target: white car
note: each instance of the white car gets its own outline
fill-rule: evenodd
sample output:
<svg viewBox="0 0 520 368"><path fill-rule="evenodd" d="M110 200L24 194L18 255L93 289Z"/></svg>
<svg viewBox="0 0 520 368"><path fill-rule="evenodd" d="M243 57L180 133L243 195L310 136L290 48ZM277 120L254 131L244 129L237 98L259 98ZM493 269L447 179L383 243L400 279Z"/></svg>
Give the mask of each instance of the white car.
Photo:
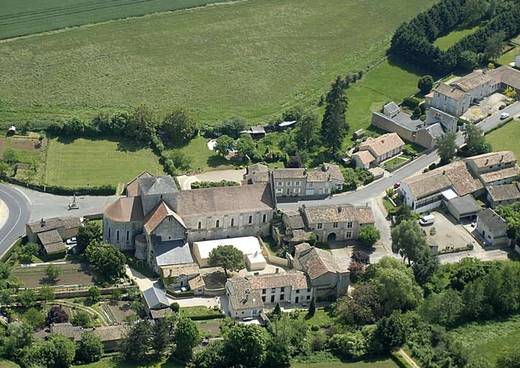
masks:
<svg viewBox="0 0 520 368"><path fill-rule="evenodd" d="M69 245L76 245L77 243L76 237L72 237L72 238L66 240L66 244Z"/></svg>
<svg viewBox="0 0 520 368"><path fill-rule="evenodd" d="M420 218L419 220L419 224L423 226L433 225L435 220L434 216L430 214L431 215L426 215Z"/></svg>
<svg viewBox="0 0 520 368"><path fill-rule="evenodd" d="M506 112L502 112L504 113L501 113L500 118L502 120L504 120L510 117L510 114Z"/></svg>

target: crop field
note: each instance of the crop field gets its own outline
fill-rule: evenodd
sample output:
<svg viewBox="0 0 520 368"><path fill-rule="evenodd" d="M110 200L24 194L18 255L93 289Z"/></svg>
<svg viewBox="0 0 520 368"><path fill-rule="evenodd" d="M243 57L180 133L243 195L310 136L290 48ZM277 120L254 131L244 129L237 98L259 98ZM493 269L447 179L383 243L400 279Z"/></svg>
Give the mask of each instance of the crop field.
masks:
<svg viewBox="0 0 520 368"><path fill-rule="evenodd" d="M498 358L510 353L516 349L520 338L520 316L516 316L504 321L493 321L482 323L474 323L456 329L450 332L450 336L455 340L461 342L465 348L469 349L470 353L480 357L485 358L494 364Z"/></svg>
<svg viewBox="0 0 520 368"><path fill-rule="evenodd" d="M223 0L44 0L36 1L2 0L2 13L0 17L0 39L3 39L75 26L106 21L134 16L138 16L156 12L168 11L199 6L218 2Z"/></svg>
<svg viewBox="0 0 520 368"><path fill-rule="evenodd" d="M0 43L0 122L31 120L45 121L73 116L90 117L100 110L126 109L145 102L164 114L177 105L192 111L199 120L210 123L233 116L242 116L254 122L263 121L298 103L309 105L316 102L337 75L356 71L383 58L393 31L400 23L432 5L434 0L393 0L379 1L329 0L323 3L312 0L250 0L104 23Z"/></svg>
<svg viewBox="0 0 520 368"><path fill-rule="evenodd" d="M88 285L93 284L93 277L84 264L78 263L68 263L64 264L58 264L56 265L62 272L54 285L56 286L65 285ZM32 288L44 286L46 285L46 272L47 266L43 265L42 266L26 267L17 267L13 272L13 276L20 280L23 287Z"/></svg>
<svg viewBox="0 0 520 368"><path fill-rule="evenodd" d="M435 40L434 45L438 47L442 50L447 50L456 43L463 38L475 32L478 28L478 26L474 27L451 32L445 36L439 38Z"/></svg>
<svg viewBox="0 0 520 368"><path fill-rule="evenodd" d="M57 139L49 139L45 180L46 185L57 185L67 187L82 187L108 185L116 186L120 183L126 183L140 173L146 170L153 174L164 174L157 158L149 148L136 147L123 141L76 139L70 142L63 142Z"/></svg>
<svg viewBox="0 0 520 368"><path fill-rule="evenodd" d="M520 146L518 143L518 137L520 137L520 120L514 120L501 127L493 131L486 135L486 140L491 144L494 151L507 150L513 151L515 153L516 157L520 157Z"/></svg>

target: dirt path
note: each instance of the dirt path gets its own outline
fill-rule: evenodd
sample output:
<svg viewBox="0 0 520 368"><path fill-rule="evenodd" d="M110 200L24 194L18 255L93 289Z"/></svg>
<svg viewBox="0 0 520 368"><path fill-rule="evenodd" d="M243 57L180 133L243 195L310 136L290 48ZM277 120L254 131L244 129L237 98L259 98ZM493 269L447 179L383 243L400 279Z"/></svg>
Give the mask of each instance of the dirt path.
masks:
<svg viewBox="0 0 520 368"><path fill-rule="evenodd" d="M411 367L416 368L420 368L420 367L406 352L402 349L400 349L399 352L402 356L411 366Z"/></svg>
<svg viewBox="0 0 520 368"><path fill-rule="evenodd" d="M96 315L99 319L102 324L102 325L106 326L111 324L108 318L93 308L66 301L61 300L59 301L55 301L54 304L58 304L71 308L75 308L83 311L91 315Z"/></svg>

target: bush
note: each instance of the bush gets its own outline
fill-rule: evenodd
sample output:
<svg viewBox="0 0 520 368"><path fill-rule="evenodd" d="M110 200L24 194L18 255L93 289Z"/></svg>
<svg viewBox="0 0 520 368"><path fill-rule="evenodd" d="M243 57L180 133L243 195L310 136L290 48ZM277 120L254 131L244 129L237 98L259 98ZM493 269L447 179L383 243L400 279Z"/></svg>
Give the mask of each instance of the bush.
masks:
<svg viewBox="0 0 520 368"><path fill-rule="evenodd" d="M419 106L419 100L413 97L405 97L401 105L406 107L410 109L411 110L413 110Z"/></svg>
<svg viewBox="0 0 520 368"><path fill-rule="evenodd" d="M369 247L373 246L380 238L380 234L379 230L372 225L365 225L361 227L358 238L363 245Z"/></svg>

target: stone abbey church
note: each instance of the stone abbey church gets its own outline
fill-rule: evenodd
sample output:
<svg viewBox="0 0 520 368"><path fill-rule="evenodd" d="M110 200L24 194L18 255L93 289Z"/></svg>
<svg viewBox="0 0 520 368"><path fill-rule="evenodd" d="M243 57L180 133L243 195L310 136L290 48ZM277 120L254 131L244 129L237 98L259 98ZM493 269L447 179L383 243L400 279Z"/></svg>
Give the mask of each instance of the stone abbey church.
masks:
<svg viewBox="0 0 520 368"><path fill-rule="evenodd" d="M145 171L126 185L125 194L105 208L103 223L104 240L124 251L133 251L136 258L144 260L158 273L165 274L165 270L194 263L189 245L196 241L248 236L267 236L270 231L270 225L275 209L275 203L270 185L265 183L232 187L224 187L179 191L172 176L153 176Z"/></svg>

